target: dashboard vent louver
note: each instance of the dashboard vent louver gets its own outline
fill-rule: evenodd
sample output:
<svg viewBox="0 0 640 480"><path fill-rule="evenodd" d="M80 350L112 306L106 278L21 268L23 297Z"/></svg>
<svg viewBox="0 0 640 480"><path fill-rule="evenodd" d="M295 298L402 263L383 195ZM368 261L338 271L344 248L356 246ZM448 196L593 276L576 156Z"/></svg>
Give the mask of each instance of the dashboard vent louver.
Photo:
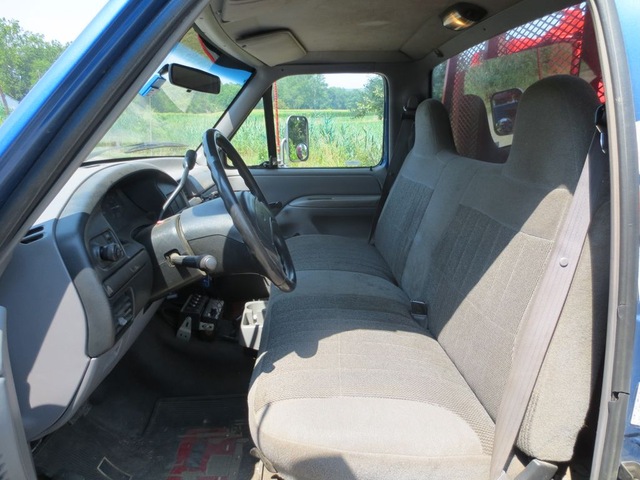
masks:
<svg viewBox="0 0 640 480"><path fill-rule="evenodd" d="M37 226L30 229L20 242L23 244L29 244L39 240L44 237L44 226Z"/></svg>

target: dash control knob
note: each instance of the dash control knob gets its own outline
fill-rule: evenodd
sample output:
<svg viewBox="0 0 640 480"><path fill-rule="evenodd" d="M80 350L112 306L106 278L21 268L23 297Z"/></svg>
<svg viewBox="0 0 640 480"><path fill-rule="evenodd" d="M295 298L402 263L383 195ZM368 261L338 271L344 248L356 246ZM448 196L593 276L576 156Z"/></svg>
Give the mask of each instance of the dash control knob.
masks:
<svg viewBox="0 0 640 480"><path fill-rule="evenodd" d="M106 262L115 262L119 260L124 257L124 252L122 248L118 243L113 242L99 247L99 255L100 259Z"/></svg>

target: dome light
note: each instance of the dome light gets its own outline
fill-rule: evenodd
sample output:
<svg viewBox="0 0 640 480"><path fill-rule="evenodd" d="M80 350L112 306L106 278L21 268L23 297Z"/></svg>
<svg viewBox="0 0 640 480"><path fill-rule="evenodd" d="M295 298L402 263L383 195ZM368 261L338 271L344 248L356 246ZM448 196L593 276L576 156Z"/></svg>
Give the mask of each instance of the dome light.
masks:
<svg viewBox="0 0 640 480"><path fill-rule="evenodd" d="M440 17L443 23L443 26L449 29L457 31L466 29L476 24L486 16L487 11L481 7L474 4L466 3L457 3L443 12Z"/></svg>

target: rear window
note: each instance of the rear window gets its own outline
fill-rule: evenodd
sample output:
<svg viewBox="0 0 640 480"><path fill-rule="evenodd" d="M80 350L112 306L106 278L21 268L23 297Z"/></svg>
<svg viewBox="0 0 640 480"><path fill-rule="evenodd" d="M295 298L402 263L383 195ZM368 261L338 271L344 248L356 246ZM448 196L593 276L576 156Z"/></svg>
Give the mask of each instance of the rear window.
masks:
<svg viewBox="0 0 640 480"><path fill-rule="evenodd" d="M435 68L432 79L432 96L444 103L450 114L456 146L460 154L477 158L478 150L472 143L477 140L473 133L483 129L481 123L485 114L492 140L499 148L506 149L511 145L513 126L521 93L538 80L552 75L563 74L579 76L589 82L604 102L602 80L591 15L586 4L580 4L554 13L515 28L464 51Z"/></svg>

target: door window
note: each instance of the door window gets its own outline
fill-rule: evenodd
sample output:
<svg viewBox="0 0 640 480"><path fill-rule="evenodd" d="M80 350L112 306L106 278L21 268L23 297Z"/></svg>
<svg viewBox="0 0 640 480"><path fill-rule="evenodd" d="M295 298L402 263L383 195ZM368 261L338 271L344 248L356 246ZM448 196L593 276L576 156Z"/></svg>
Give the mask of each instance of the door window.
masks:
<svg viewBox="0 0 640 480"><path fill-rule="evenodd" d="M279 80L272 86L273 112L279 166L293 168L316 168L371 167L379 164L382 160L385 101L385 83L382 76L375 74L316 74L290 76ZM233 144L244 157L248 165L259 165L268 160L263 108L261 101L233 137Z"/></svg>

